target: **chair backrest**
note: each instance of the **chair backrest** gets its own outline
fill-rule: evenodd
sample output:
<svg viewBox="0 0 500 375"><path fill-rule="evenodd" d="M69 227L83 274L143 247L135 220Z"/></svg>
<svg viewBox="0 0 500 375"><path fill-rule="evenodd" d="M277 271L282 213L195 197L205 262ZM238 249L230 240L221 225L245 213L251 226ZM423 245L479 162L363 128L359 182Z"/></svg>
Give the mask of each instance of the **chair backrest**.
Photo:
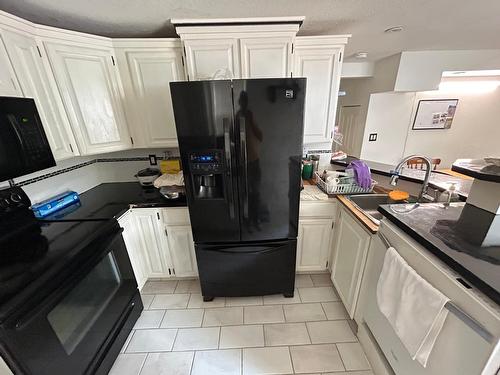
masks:
<svg viewBox="0 0 500 375"><path fill-rule="evenodd" d="M425 165L422 159L418 158L414 158L407 161L407 167L411 169L424 169L424 165ZM431 161L432 166L434 171L441 162L441 158L432 158Z"/></svg>

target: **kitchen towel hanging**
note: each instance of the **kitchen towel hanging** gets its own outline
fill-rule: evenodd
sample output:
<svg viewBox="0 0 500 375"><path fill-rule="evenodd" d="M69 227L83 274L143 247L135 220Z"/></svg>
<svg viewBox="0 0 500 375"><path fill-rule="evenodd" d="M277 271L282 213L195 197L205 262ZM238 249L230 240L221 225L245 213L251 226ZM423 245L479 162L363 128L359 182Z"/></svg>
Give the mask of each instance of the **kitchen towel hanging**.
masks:
<svg viewBox="0 0 500 375"><path fill-rule="evenodd" d="M386 253L382 270L377 285L377 302L381 312L386 317L403 344L410 354L413 360L417 360L425 368L435 342L442 328L448 312L444 307L449 299L424 279L412 268L406 262L393 247L389 247Z"/></svg>

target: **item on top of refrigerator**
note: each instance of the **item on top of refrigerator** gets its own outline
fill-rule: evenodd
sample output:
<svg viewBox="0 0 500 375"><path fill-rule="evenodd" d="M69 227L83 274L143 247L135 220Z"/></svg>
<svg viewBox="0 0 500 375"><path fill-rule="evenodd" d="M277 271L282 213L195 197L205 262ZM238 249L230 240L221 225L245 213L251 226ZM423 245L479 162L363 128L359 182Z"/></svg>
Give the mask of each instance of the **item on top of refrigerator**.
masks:
<svg viewBox="0 0 500 375"><path fill-rule="evenodd" d="M331 160L341 160L346 159L348 155L345 152L341 151L337 151L332 153Z"/></svg>
<svg viewBox="0 0 500 375"><path fill-rule="evenodd" d="M156 179L153 184L156 188L158 188L170 186L184 186L184 181L183 172L181 171L175 174L163 174Z"/></svg>
<svg viewBox="0 0 500 375"><path fill-rule="evenodd" d="M370 188L372 183L371 174L369 167L363 161L359 160L354 160L347 166L346 171L351 169L354 173L354 177L357 185L361 187L366 189Z"/></svg>
<svg viewBox="0 0 500 375"><path fill-rule="evenodd" d="M37 218L42 218L71 205L79 203L80 201L78 193L71 191L67 191L57 195L41 202L33 205L32 204L31 208Z"/></svg>
<svg viewBox="0 0 500 375"><path fill-rule="evenodd" d="M139 181L142 186L152 186L154 181L160 176L160 170L156 168L147 168L139 171L135 176Z"/></svg>

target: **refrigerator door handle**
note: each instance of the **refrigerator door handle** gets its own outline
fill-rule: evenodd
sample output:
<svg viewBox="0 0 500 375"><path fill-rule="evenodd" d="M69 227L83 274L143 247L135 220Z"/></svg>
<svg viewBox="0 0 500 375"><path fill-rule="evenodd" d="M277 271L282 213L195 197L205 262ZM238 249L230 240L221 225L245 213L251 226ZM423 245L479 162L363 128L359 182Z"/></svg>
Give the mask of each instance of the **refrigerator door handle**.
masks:
<svg viewBox="0 0 500 375"><path fill-rule="evenodd" d="M239 121L240 145L241 157L242 168L241 168L243 176L243 217L248 220L248 182L247 159L246 134L246 125L244 116L239 116Z"/></svg>
<svg viewBox="0 0 500 375"><path fill-rule="evenodd" d="M228 118L223 118L224 140L224 145L225 155L227 167L226 177L228 181L229 188L228 189L228 201L230 218L233 219L235 218L235 210L233 189L232 172L232 166L231 143L229 120Z"/></svg>

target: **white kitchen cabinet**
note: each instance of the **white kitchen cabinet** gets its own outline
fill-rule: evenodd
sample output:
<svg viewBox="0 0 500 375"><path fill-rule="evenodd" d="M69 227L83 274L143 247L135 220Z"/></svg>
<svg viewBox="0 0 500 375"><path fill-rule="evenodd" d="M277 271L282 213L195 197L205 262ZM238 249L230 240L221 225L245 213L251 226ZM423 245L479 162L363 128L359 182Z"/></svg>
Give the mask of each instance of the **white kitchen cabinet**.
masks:
<svg viewBox="0 0 500 375"><path fill-rule="evenodd" d="M124 89L124 96L126 104L125 109L128 122L133 138L135 147L178 147L177 137L169 84L174 81L180 81L185 79L182 58L182 50L180 40L165 40L157 42L124 42L119 44L115 51Z"/></svg>
<svg viewBox="0 0 500 375"><path fill-rule="evenodd" d="M203 80L212 79L216 72L227 75L222 78L240 78L240 67L238 43L238 39L230 37L229 38L184 40L184 46L185 50L188 76L189 80Z"/></svg>
<svg viewBox="0 0 500 375"><path fill-rule="evenodd" d="M189 80L212 79L217 71L220 78L257 78L290 77L292 44L301 23L304 19L303 17L274 17L276 18L232 19L191 20L172 20L185 48L187 71Z"/></svg>
<svg viewBox="0 0 500 375"><path fill-rule="evenodd" d="M299 227L297 243L297 262L296 271L322 271L328 269L328 263L330 252L330 247L333 222L332 218L301 218L299 221Z"/></svg>
<svg viewBox="0 0 500 375"><path fill-rule="evenodd" d="M346 209L342 208L336 225L335 234L335 243L333 251L332 270L331 277L334 285L343 303L351 318L353 318L358 297L367 255L371 239L371 234L366 231L362 225L348 213Z"/></svg>
<svg viewBox="0 0 500 375"><path fill-rule="evenodd" d="M309 37L297 37L294 42L293 61L293 77L307 77L304 134L304 144L317 143L331 143L334 131L335 121L343 52L348 36L313 36Z"/></svg>
<svg viewBox="0 0 500 375"><path fill-rule="evenodd" d="M293 36L286 36L284 37L248 38L244 38L240 39L241 74L242 78L265 78L290 77L291 62L291 52L293 40Z"/></svg>
<svg viewBox="0 0 500 375"><path fill-rule="evenodd" d="M173 274L178 277L198 276L198 272L195 251L191 227L190 225L176 225L174 226L166 226L166 232L168 240L170 261L173 269Z"/></svg>
<svg viewBox="0 0 500 375"><path fill-rule="evenodd" d="M0 34L0 96L13 96L22 97L23 95L18 82L13 68L10 62L6 49Z"/></svg>
<svg viewBox="0 0 500 375"><path fill-rule="evenodd" d="M141 290L147 280L147 275L143 260L144 260L144 251L141 246L141 242L140 234L138 233L134 214L129 210L119 218L118 223L124 229L122 234L128 253L129 257L139 289Z"/></svg>
<svg viewBox="0 0 500 375"><path fill-rule="evenodd" d="M9 57L17 76L22 94L23 96L33 98L35 102L52 151L54 155L55 159L59 160L71 157L78 154L75 141L60 97L58 93L49 68L44 61L45 57L43 56L35 38L27 34L23 34L10 31L2 31L2 35Z"/></svg>
<svg viewBox="0 0 500 375"><path fill-rule="evenodd" d="M44 43L54 75L80 149L82 154L92 154L116 151L131 148L131 141L125 120L120 98L120 85L118 72L114 62L113 50L104 46L81 46L77 44L62 43L46 39Z"/></svg>
<svg viewBox="0 0 500 375"><path fill-rule="evenodd" d="M138 209L131 209L134 217L137 235L140 250L140 256L144 265L145 274L149 277L156 278L163 278L172 276L172 272L169 268L168 255L168 249L164 240L165 234L160 215L160 210L149 208L142 208Z"/></svg>
<svg viewBox="0 0 500 375"><path fill-rule="evenodd" d="M333 232L333 225L337 210L337 205L334 199L327 201L300 201L299 222L297 244L297 251L296 270L300 272L321 271L326 271L329 267L329 260L331 256L331 244Z"/></svg>

